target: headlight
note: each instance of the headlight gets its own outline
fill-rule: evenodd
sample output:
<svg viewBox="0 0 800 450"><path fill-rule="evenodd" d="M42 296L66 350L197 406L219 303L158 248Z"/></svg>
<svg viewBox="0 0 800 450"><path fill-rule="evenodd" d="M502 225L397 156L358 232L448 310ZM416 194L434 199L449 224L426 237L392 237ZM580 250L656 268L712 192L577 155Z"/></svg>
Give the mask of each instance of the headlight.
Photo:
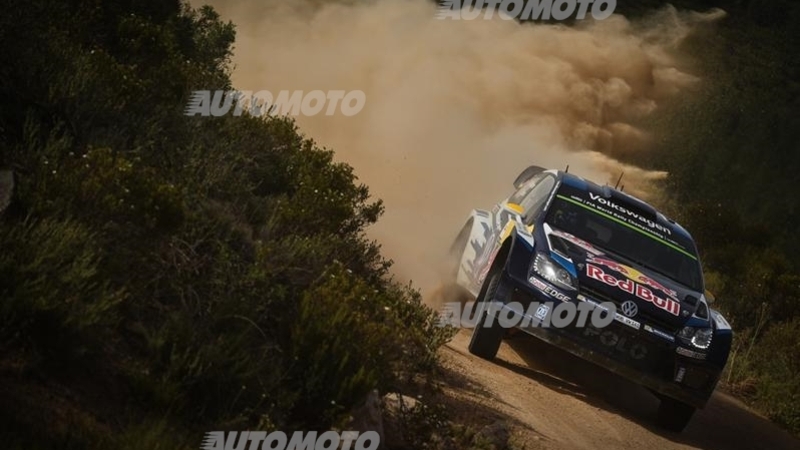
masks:
<svg viewBox="0 0 800 450"><path fill-rule="evenodd" d="M706 328L684 327L678 334L679 337L685 341L690 343L695 347L701 349L707 349L710 345L714 331L710 328Z"/></svg>
<svg viewBox="0 0 800 450"><path fill-rule="evenodd" d="M560 265L551 260L543 254L539 253L536 257L532 266L533 271L542 278L560 287L572 290L577 290L577 281L569 272Z"/></svg>

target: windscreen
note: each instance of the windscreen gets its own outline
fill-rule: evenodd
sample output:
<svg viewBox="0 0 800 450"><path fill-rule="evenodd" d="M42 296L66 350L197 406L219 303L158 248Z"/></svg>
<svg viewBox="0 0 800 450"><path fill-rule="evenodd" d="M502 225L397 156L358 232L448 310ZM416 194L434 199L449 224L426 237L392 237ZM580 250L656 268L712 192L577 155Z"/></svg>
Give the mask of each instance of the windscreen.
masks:
<svg viewBox="0 0 800 450"><path fill-rule="evenodd" d="M667 277L695 291L702 291L702 278L700 264L691 240L663 225L647 219L617 203L594 194L562 186L549 209L545 220L551 227L564 231L592 244L603 250Z"/></svg>

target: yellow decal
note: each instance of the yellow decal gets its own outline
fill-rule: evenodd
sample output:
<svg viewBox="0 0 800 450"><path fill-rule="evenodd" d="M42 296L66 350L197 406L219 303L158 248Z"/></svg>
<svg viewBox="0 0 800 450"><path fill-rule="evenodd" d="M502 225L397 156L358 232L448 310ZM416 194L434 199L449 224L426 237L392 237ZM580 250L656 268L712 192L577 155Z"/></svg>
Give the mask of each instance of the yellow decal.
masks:
<svg viewBox="0 0 800 450"><path fill-rule="evenodd" d="M523 214L524 210L519 204L513 203L508 202L506 205L507 208L519 214Z"/></svg>

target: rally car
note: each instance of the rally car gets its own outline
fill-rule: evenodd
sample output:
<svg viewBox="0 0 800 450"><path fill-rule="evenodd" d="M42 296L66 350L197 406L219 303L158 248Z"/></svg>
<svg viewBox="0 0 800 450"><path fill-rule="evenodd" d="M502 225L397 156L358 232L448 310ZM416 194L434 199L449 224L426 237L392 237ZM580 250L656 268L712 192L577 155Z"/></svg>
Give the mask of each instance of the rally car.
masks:
<svg viewBox="0 0 800 450"><path fill-rule="evenodd" d="M676 432L684 429L696 409L704 407L714 390L729 354L733 331L723 315L708 306L714 298L706 289L696 246L688 231L643 201L614 188L599 185L567 172L530 166L514 181L515 193L489 211L473 210L450 250L457 262L454 270L455 282L475 296L479 325L473 329L468 351L489 361L494 358L507 331L498 320L486 320L488 315L519 316L517 328L648 388L661 399L658 415L659 424ZM541 305L533 318L525 305L532 303L552 307L562 302L589 303L593 309L612 304L615 320L601 330L589 324L557 328L542 326ZM479 308L491 302L501 308Z"/></svg>

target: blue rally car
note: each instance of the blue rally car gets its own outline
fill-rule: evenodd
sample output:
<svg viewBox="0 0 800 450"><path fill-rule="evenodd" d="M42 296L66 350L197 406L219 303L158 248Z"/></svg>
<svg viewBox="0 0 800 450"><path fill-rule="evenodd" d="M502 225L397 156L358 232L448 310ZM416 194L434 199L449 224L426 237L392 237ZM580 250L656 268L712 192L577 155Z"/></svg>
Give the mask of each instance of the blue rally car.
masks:
<svg viewBox="0 0 800 450"><path fill-rule="evenodd" d="M480 322L492 325L474 327L469 352L486 359L494 359L506 331L497 320L487 321L487 314L516 316L521 330L648 388L661 399L658 415L660 425L681 432L697 408L703 408L711 395L728 358L732 337L731 327L721 314L708 306L714 299L705 287L696 246L688 231L643 201L608 186L601 186L569 173L532 166L521 173L514 183L516 191L491 211L473 210L450 250L457 261L456 282L476 297L476 306L498 301L502 308L477 308ZM611 301L616 307L615 319L605 328L569 326L561 328L542 327L541 305L533 318L528 315L532 301L551 309L561 302L589 302L593 309Z"/></svg>

